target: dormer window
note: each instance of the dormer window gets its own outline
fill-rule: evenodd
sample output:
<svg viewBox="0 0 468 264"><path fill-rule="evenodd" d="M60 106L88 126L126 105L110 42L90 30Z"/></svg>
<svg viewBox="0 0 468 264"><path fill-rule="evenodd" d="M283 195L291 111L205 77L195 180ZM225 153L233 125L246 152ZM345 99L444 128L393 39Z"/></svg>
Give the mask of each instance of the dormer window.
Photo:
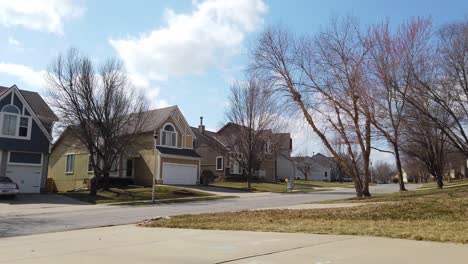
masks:
<svg viewBox="0 0 468 264"><path fill-rule="evenodd" d="M163 128L161 132L161 144L162 146L175 147L177 146L177 133L173 125L171 124L166 124Z"/></svg>
<svg viewBox="0 0 468 264"><path fill-rule="evenodd" d="M22 115L20 109L14 105L10 104L2 107L0 114L0 121L1 125L0 136L4 137L22 139L30 139L32 121L30 116L26 116Z"/></svg>

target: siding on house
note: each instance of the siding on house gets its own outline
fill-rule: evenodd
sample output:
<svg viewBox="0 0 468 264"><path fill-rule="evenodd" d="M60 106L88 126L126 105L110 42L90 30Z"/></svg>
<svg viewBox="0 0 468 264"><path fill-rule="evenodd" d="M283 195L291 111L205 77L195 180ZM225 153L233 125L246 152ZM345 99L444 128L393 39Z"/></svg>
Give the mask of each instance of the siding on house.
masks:
<svg viewBox="0 0 468 264"><path fill-rule="evenodd" d="M92 173L83 172L88 165L88 152L81 144L70 135L64 134L53 149L49 166L49 178L53 179L59 191L66 191L84 187L85 180L92 176ZM153 129L148 129L147 132L141 133L137 144L134 148L134 153L130 154L130 158L134 160L133 182L138 185L146 186L151 185L156 161L156 175L157 183L161 183L162 167L162 162L170 162L174 163L199 165L199 161L197 158L191 159L177 159L162 157L157 150L155 155L154 148L154 140ZM161 131L166 124L170 123L174 127L177 134L177 148L183 148L192 149L193 145L190 127L185 122L179 111L175 111L164 120L160 119L161 123L154 129L160 133L156 144L160 145L161 141ZM75 173L68 175L65 173L66 153L75 153L80 155L75 156ZM124 176L125 170L123 166L127 157L122 156L119 160L120 168L118 171L118 176ZM157 110L151 110L150 114L157 116Z"/></svg>
<svg viewBox="0 0 468 264"><path fill-rule="evenodd" d="M48 167L49 173L49 178L53 178L55 186L58 190L65 191L73 190L83 188L87 186L86 181L92 174L87 171L89 159L87 150L74 138L70 136L62 138L60 144L55 147L53 152L50 155ZM67 154L75 154L74 169L73 173L66 173L66 166Z"/></svg>

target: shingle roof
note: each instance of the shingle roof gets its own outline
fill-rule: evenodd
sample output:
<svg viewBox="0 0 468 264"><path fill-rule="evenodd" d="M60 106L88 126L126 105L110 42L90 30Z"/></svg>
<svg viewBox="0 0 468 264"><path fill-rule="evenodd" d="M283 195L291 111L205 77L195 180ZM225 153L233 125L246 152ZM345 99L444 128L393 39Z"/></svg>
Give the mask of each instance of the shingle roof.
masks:
<svg viewBox="0 0 468 264"><path fill-rule="evenodd" d="M145 132L149 132L154 130L155 129L170 116L173 111L177 109L177 106L172 106L168 107L157 109L147 111L143 113L146 116L144 117L145 123L143 124L142 131Z"/></svg>
<svg viewBox="0 0 468 264"><path fill-rule="evenodd" d="M51 109L39 94L36 92L24 90L19 90L20 92L26 100L40 120L43 121L50 123L49 122L57 121L58 119L57 117ZM0 96L8 91L11 88L7 87L0 86Z"/></svg>
<svg viewBox="0 0 468 264"><path fill-rule="evenodd" d="M196 151L192 149L181 149L165 147L158 146L156 147L159 152L163 154L173 155L191 157L200 158L200 157Z"/></svg>
<svg viewBox="0 0 468 264"><path fill-rule="evenodd" d="M195 127L191 127L192 131L196 136L197 140L204 140L210 143L216 144L220 146L222 148L226 148L226 147L225 143L220 140L217 136L216 132L213 132L205 129L204 132L205 133L200 133L199 129Z"/></svg>

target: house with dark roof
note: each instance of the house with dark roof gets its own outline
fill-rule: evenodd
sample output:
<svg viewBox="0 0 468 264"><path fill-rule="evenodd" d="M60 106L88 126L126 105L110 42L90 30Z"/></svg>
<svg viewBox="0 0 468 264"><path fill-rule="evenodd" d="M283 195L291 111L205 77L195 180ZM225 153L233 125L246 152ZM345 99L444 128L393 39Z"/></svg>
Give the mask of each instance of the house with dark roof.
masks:
<svg viewBox="0 0 468 264"><path fill-rule="evenodd" d="M0 86L0 176L6 176L13 180L18 186L21 193L38 193L46 191L48 169L49 153L52 140L52 131L54 123L58 118L48 106L40 95L36 92L21 90L15 85L8 87Z"/></svg>
<svg viewBox="0 0 468 264"><path fill-rule="evenodd" d="M193 142L196 137L177 105L145 112L145 123L140 134L140 144L131 150L121 154L118 159L112 167L111 179L129 182L134 184L147 186L152 184L153 174L159 184L167 184L194 185L199 183L200 175L200 157L194 149ZM89 159L89 154L85 147L72 135L70 131L65 130L52 147L49 165L49 175L58 191L65 191L79 189L87 187L88 180L93 174ZM155 133L159 136L154 137Z"/></svg>
<svg viewBox="0 0 468 264"><path fill-rule="evenodd" d="M194 143L194 147L196 151L201 157L201 170L203 176L213 175L217 181L233 179L242 179L244 173L242 169L233 157L233 155L239 155L234 144L237 140L231 140L237 136L238 129L235 128L240 125L232 123L228 123L216 132L207 130L203 124L202 116L198 127L192 127L192 131L196 136ZM272 142L266 141L264 150L265 158L261 164L259 169L253 175L263 181L273 182L282 178L288 178L294 175L294 166L290 159L292 148L292 140L289 133L273 133L269 138L274 139L274 147Z"/></svg>

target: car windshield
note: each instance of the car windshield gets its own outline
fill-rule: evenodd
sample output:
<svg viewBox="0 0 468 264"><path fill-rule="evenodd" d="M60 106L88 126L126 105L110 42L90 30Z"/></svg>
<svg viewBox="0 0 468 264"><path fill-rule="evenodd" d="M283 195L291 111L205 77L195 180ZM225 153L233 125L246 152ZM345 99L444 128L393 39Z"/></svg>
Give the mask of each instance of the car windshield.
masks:
<svg viewBox="0 0 468 264"><path fill-rule="evenodd" d="M6 177L0 177L0 183L12 183L12 180L10 178Z"/></svg>

